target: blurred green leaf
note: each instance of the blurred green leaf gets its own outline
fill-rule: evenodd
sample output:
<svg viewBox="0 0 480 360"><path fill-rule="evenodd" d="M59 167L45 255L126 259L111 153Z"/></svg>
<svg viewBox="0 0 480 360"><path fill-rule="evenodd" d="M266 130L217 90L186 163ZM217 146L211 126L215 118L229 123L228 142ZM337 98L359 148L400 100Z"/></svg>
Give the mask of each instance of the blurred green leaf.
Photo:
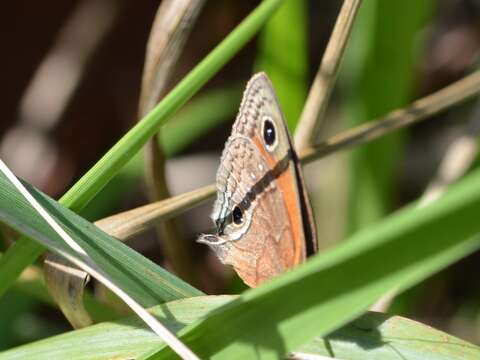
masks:
<svg viewBox="0 0 480 360"><path fill-rule="evenodd" d="M365 312L371 304L390 291L403 291L480 248L480 223L477 215L480 211L480 169L451 188L442 198L422 208L414 204L359 232L330 251L312 257L304 264L255 289L248 290L237 299L214 312L206 319L195 323L180 332L182 340L202 358L277 358L297 349L317 336L324 336ZM158 352L151 352L146 359L166 359L172 356L171 350L162 346Z"/></svg>
<svg viewBox="0 0 480 360"><path fill-rule="evenodd" d="M339 359L362 360L370 360L427 359L431 360L474 359L480 357L480 348L475 345L459 339L431 327L406 318L382 313L368 312L356 320L348 324L325 338L318 337L304 346L299 351L301 352L326 356L334 356Z"/></svg>
<svg viewBox="0 0 480 360"><path fill-rule="evenodd" d="M16 330L17 325L21 319L29 315L36 304L34 300L27 297L15 290L11 290L4 297L0 299L0 350L9 348L17 345L26 340L24 336L22 340ZM27 340L32 340L31 338Z"/></svg>
<svg viewBox="0 0 480 360"><path fill-rule="evenodd" d="M400 317L371 312L336 331L326 338L316 338L299 349L300 352L319 355L332 356L332 352L337 358L348 359L397 360L399 354L409 359L420 359L441 360L464 358L475 358L480 356L480 348L442 332L414 321ZM98 360L108 358L123 359L136 358L159 345L161 341L156 335L144 327L142 323L135 317L116 322L109 322L70 332L10 350L0 355L0 359L21 359L30 358L50 360L54 358L77 360ZM234 299L234 296L205 296L171 302L151 309L152 313L160 319L171 331L178 331L187 325L204 317L220 306Z"/></svg>
<svg viewBox="0 0 480 360"><path fill-rule="evenodd" d="M421 1L412 0L400 1L392 1L370 0L363 3L348 46L342 76L343 84L350 94L348 98L348 114L350 126L354 126L382 115L395 108L404 106L411 100L415 83L415 66L420 48L421 40L420 32L432 10L435 3L431 0ZM350 183L349 231L352 232L375 221L391 210L395 194L396 180L398 176L399 161L402 155L405 133L397 132L379 140L360 147L354 150L352 157Z"/></svg>
<svg viewBox="0 0 480 360"><path fill-rule="evenodd" d="M300 116L307 94L308 51L307 46L307 4L305 0L287 0L267 23L259 36L259 47L256 68L266 72L273 84L286 118L289 129L293 133Z"/></svg>
<svg viewBox="0 0 480 360"><path fill-rule="evenodd" d="M7 247L7 241L6 237L3 232L3 228L1 226L0 228L0 251L5 251L5 250Z"/></svg>

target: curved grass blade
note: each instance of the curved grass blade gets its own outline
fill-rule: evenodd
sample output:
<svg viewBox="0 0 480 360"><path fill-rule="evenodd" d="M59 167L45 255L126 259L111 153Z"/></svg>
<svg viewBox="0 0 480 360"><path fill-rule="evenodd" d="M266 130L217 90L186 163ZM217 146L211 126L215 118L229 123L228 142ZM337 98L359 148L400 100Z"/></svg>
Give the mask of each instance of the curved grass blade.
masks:
<svg viewBox="0 0 480 360"><path fill-rule="evenodd" d="M318 337L300 348L299 352L334 357L340 359L394 360L403 359L448 360L453 359L474 359L480 357L480 347L462 340L423 324L403 317L374 312L369 312L324 338Z"/></svg>
<svg viewBox="0 0 480 360"><path fill-rule="evenodd" d="M184 359L195 360L199 360L197 356L172 333L142 306L128 294L114 281L110 278L109 274L104 272L92 259L86 251L68 234L64 230L21 183L1 159L0 161L0 171L7 177L9 181L35 211L48 225L64 242L75 255L73 256L59 247L55 247L55 252L61 256L76 267L88 273L99 281L114 293L152 330L178 355ZM90 324L91 319L84 313L87 317L75 325L85 325L85 321Z"/></svg>
<svg viewBox="0 0 480 360"><path fill-rule="evenodd" d="M73 265L64 258L54 253L48 253L44 261L43 272L43 276L48 292L73 328L76 329L89 326L93 324L93 320L84 305L84 299L85 287L90 279L90 275L85 271Z"/></svg>
<svg viewBox="0 0 480 360"><path fill-rule="evenodd" d="M318 337L298 349L299 352L316 355L333 356L343 359L399 360L399 353L409 359L444 360L462 358L479 358L480 348L474 345L422 324L402 317L370 312L346 325L325 338ZM0 354L0 360L34 358L40 360L50 360L54 358L77 360L102 360L106 358L125 359L137 358L146 352L158 347L161 342L154 334L143 326L136 318L132 317L118 321L101 323L79 330L69 332L15 348ZM151 313L162 320L171 331L178 331L188 325L207 316L209 312L235 299L236 296L205 296L175 301L151 308Z"/></svg>
<svg viewBox="0 0 480 360"><path fill-rule="evenodd" d="M160 103L110 149L61 199L62 204L75 211L84 207L95 195L146 142L168 119L174 113L189 99L212 77L253 37L263 24L274 12L283 0L265 0L227 36L224 40L175 86L173 90L166 95Z"/></svg>
<svg viewBox="0 0 480 360"><path fill-rule="evenodd" d="M230 88L224 88L205 91L198 95L178 111L164 127L161 133L161 144L165 155L169 158L183 151L198 139L220 124L235 117L238 110L238 103L242 93L241 87L236 85ZM127 163L117 175L96 195L94 203L89 203L81 212L82 216L91 221L103 218L111 214L113 210L117 208L122 195L138 183L139 179L143 174L143 162L139 153Z"/></svg>
<svg viewBox="0 0 480 360"><path fill-rule="evenodd" d="M265 0L246 18L208 55L146 116L111 148L60 200L61 204L77 212L83 208L140 149L168 118L176 111L190 98L250 40L284 0ZM9 248L5 254L0 259L0 295L4 293L19 275L23 269L31 263L45 250L41 245L26 238L22 238Z"/></svg>
<svg viewBox="0 0 480 360"><path fill-rule="evenodd" d="M104 233L92 224L69 210L64 208L52 199L25 183L28 190L34 197L54 218L67 232L77 240L81 248L87 252L98 266L111 276L112 280L144 306L151 306L161 302L187 297L201 295L200 291L192 287L120 242ZM0 220L25 235L48 246L50 250L55 251L55 246L74 256L75 254L71 249L65 246L63 240L46 224L3 175L0 175Z"/></svg>
<svg viewBox="0 0 480 360"><path fill-rule="evenodd" d="M241 297L212 313L208 318L182 330L182 340L201 357L226 358L276 358L284 356L317 336L323 336L362 314L376 300L393 289L405 290L480 248L480 223L477 218L480 211L480 169L453 187L439 200L421 208L413 204L369 228L358 233L332 250L315 256L304 264L260 287L245 292ZM163 347L145 357L149 359L165 359L171 356L170 349Z"/></svg>
<svg viewBox="0 0 480 360"><path fill-rule="evenodd" d="M166 156L171 157L184 149L212 129L228 119L234 118L238 110L238 104L242 95L242 90L240 86L236 85L231 87L207 91L197 96L177 113L174 116L163 128L161 134L161 144Z"/></svg>

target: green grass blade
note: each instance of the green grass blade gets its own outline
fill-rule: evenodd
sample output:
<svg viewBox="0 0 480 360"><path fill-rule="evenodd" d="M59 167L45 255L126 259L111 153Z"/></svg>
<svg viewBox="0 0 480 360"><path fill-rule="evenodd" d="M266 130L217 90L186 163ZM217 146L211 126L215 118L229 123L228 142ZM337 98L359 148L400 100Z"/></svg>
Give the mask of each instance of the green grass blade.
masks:
<svg viewBox="0 0 480 360"><path fill-rule="evenodd" d="M60 205L52 199L28 185L28 189L40 203L92 258L96 264L111 276L112 280L131 296L144 306L151 306L166 301L187 297L201 295L202 293L160 267L120 242L104 233L91 223L69 210ZM76 254L40 216L11 184L5 176L0 175L0 220L12 227L22 234L30 237L53 251L60 249L74 256Z"/></svg>
<svg viewBox="0 0 480 360"><path fill-rule="evenodd" d="M240 102L242 93L240 87L236 87L208 90L196 96L172 117L162 130L161 135L161 144L167 157L172 157L182 151L202 136L206 135L209 131L227 120L235 118ZM90 202L80 213L84 217L92 222L112 214L114 210L118 208L124 194L138 184L144 175L143 168L144 164L142 152L138 152L121 170L96 196L94 202Z"/></svg>
<svg viewBox="0 0 480 360"><path fill-rule="evenodd" d="M282 0L265 0L245 19L209 54L175 86L173 90L167 94L159 104L109 150L61 199L61 203L74 211L82 209L108 181L114 176L125 163L137 153L146 142L150 138L155 134L161 125L190 98L238 52L256 33L282 2Z"/></svg>
<svg viewBox="0 0 480 360"><path fill-rule="evenodd" d="M318 336L326 335L359 315L381 296L394 289L403 291L480 248L480 223L477 218L480 211L480 169L454 186L439 200L426 207L420 208L415 204L358 233L332 250L315 256L305 264L256 289L248 290L238 299L217 311L205 320L192 325L181 332L183 341L199 356L231 359L240 358L262 357L267 359L280 357ZM163 346L157 353L151 354L148 359L165 359L171 356L171 351Z"/></svg>
<svg viewBox="0 0 480 360"><path fill-rule="evenodd" d="M29 358L50 360L55 359L87 360L122 359L131 359L136 358L145 352L159 345L162 341L136 317L131 317L119 321L102 323L78 330L69 332L33 343L22 346L0 353L0 359L25 359ZM210 311L231 300L233 296L203 296L168 303L153 307L149 310L166 326L172 331L177 331L196 320L203 317Z"/></svg>
<svg viewBox="0 0 480 360"><path fill-rule="evenodd" d="M241 88L239 87L225 88L218 90L212 90L207 93L198 96L183 108L166 124L161 133L161 143L166 156L170 157L180 152L197 139L219 124L227 119L234 119L237 111L239 107L242 94Z"/></svg>
<svg viewBox="0 0 480 360"><path fill-rule="evenodd" d="M281 4L283 0L265 0L246 18L169 93L157 106L123 137L59 200L61 204L77 212L83 208L105 185L141 148L152 135L156 133L159 127L209 80L229 60L258 32L260 28ZM4 256L0 260L0 296L8 289L24 268L34 261L44 250L42 246L26 238L22 238L15 245L8 249Z"/></svg>
<svg viewBox="0 0 480 360"><path fill-rule="evenodd" d="M27 238L22 237L9 247L5 253L0 259L0 296L2 296L5 292L13 283L27 266L34 262L37 257L46 249L40 244Z"/></svg>
<svg viewBox="0 0 480 360"><path fill-rule="evenodd" d="M307 94L308 51L307 46L307 4L305 0L287 0L267 23L260 34L259 41L259 52L255 68L266 72L273 84L286 118L289 129L293 133L300 116Z"/></svg>
<svg viewBox="0 0 480 360"><path fill-rule="evenodd" d="M329 356L333 353L336 357L344 359L368 359L397 360L399 352L409 359L444 360L462 358L479 358L480 348L430 327L402 317L370 312L335 332L326 338L316 338L298 350L306 353ZM103 323L79 330L73 331L9 350L0 355L0 359L21 359L30 358L50 360L53 358L79 360L98 360L108 358L122 359L136 358L160 345L161 341L136 318L129 318L120 321ZM173 331L178 331L187 325L206 316L210 312L234 299L234 296L205 296L176 301L152 308L151 312L158 317Z"/></svg>
<svg viewBox="0 0 480 360"><path fill-rule="evenodd" d="M477 346L425 325L406 318L381 313L369 312L358 319L336 331L326 338L318 337L301 348L299 352L328 356L334 355L337 359L395 360L406 359L444 360L459 359L477 359L480 355L480 348Z"/></svg>

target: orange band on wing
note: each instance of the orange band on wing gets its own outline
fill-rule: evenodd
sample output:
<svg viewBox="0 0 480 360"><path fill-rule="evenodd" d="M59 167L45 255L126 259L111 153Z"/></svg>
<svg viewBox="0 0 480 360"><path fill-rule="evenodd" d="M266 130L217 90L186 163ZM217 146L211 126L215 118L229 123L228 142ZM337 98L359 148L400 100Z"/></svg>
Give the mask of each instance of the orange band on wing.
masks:
<svg viewBox="0 0 480 360"><path fill-rule="evenodd" d="M284 202L294 239L295 254L292 266L298 264L303 261L305 257L304 250L304 242L303 225L301 217L302 216L300 208L299 201L297 194L297 183L291 168L293 165L290 161L286 170L284 170L276 180L279 187L282 193L282 198ZM273 169L281 159L277 159L265 150L263 144L257 136L254 136L253 140L256 146L268 163L269 169Z"/></svg>

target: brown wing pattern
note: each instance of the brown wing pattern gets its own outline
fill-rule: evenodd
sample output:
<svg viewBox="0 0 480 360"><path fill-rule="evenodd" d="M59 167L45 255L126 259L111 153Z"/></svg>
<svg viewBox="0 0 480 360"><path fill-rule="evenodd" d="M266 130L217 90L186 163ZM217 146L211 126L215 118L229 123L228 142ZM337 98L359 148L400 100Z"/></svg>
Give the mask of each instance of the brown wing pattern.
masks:
<svg viewBox="0 0 480 360"><path fill-rule="evenodd" d="M217 182L220 192L216 207L220 211L217 218L225 218L226 223L220 236L227 240L224 245L229 248L224 253L223 261L232 265L247 284L253 286L286 270L294 265L294 245L293 234L281 191L277 185L276 179L272 176L264 158L250 140L242 137L232 137L227 144L217 176ZM235 206L240 206L243 212L244 222L240 225L235 224L229 217ZM253 190L254 196L249 195Z"/></svg>
<svg viewBox="0 0 480 360"><path fill-rule="evenodd" d="M303 183L293 160L293 151L281 110L268 78L263 74L256 74L247 86L238 115L232 129L232 134L226 143L217 174L217 198L212 216L217 225L217 235L203 235L199 240L209 245L224 263L232 265L243 280L249 285L253 287L298 264L305 259L305 224L301 222L305 211L303 191L298 192ZM273 146L267 146L264 140L264 127L267 120L273 125L277 138Z"/></svg>

